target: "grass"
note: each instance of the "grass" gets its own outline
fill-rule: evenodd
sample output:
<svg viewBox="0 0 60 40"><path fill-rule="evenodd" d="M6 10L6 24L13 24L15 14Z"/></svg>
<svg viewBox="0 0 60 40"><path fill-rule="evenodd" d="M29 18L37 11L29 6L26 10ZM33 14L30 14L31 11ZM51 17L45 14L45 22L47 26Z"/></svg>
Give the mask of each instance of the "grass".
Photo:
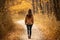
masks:
<svg viewBox="0 0 60 40"><path fill-rule="evenodd" d="M24 16L26 15L20 14L13 14L12 17L13 21L16 21L24 19Z"/></svg>
<svg viewBox="0 0 60 40"><path fill-rule="evenodd" d="M0 40L21 40L21 36L23 35L24 31L23 26L19 24L14 23L14 20L13 22L11 17L8 13L4 14L6 13L0 13ZM15 19L15 18L14 17L14 19Z"/></svg>
<svg viewBox="0 0 60 40"><path fill-rule="evenodd" d="M38 13L40 14L35 14L34 18L35 16L35 24L37 24L39 29L39 30L43 32L45 37L45 40L56 40L55 37L56 39L56 35L57 27L58 27L56 18L54 14L53 13L49 14L45 13L46 14Z"/></svg>
<svg viewBox="0 0 60 40"><path fill-rule="evenodd" d="M16 24L14 28L14 29L7 33L4 39L2 40L21 40L22 34L23 36L24 31L23 27L19 24Z"/></svg>

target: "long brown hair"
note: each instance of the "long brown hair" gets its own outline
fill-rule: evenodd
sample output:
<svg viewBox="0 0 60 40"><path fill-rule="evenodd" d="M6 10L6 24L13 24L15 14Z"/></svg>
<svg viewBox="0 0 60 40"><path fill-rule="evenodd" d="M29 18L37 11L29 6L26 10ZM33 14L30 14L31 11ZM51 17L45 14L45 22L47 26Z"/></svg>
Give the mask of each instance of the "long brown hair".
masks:
<svg viewBox="0 0 60 40"><path fill-rule="evenodd" d="M28 11L27 17L30 18L32 17L32 12L30 8Z"/></svg>

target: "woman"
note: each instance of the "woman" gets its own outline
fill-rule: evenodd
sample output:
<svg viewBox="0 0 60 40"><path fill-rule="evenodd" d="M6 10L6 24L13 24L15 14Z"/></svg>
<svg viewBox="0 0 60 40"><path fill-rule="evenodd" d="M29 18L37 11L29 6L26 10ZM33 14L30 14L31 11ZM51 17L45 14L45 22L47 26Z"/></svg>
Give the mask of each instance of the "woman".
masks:
<svg viewBox="0 0 60 40"><path fill-rule="evenodd" d="M28 38L31 39L31 32L32 26L34 22L33 15L31 9L29 9L28 11L28 15L27 13L25 20L25 23L27 27Z"/></svg>

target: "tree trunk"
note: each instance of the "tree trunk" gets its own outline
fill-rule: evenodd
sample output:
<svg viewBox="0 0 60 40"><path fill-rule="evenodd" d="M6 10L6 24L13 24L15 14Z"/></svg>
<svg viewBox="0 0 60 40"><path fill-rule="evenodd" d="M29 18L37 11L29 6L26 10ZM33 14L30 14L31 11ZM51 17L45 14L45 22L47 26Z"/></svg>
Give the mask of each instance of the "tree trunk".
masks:
<svg viewBox="0 0 60 40"><path fill-rule="evenodd" d="M35 13L35 9L34 0L32 0L32 1L33 13Z"/></svg>
<svg viewBox="0 0 60 40"><path fill-rule="evenodd" d="M38 13L38 0L36 0L36 13Z"/></svg>
<svg viewBox="0 0 60 40"><path fill-rule="evenodd" d="M54 6L54 11L56 15L58 21L59 19L60 21L60 9L59 4L60 6L59 2L60 4L60 0L53 0Z"/></svg>

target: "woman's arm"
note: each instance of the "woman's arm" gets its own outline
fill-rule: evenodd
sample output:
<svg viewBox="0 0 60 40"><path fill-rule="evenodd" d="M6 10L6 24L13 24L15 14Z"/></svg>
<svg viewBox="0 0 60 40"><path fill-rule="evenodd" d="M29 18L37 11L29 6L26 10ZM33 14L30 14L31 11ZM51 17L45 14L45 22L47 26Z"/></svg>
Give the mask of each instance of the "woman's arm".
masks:
<svg viewBox="0 0 60 40"><path fill-rule="evenodd" d="M25 18L25 25L27 22L27 15Z"/></svg>
<svg viewBox="0 0 60 40"><path fill-rule="evenodd" d="M32 15L32 23L34 23L34 17Z"/></svg>

